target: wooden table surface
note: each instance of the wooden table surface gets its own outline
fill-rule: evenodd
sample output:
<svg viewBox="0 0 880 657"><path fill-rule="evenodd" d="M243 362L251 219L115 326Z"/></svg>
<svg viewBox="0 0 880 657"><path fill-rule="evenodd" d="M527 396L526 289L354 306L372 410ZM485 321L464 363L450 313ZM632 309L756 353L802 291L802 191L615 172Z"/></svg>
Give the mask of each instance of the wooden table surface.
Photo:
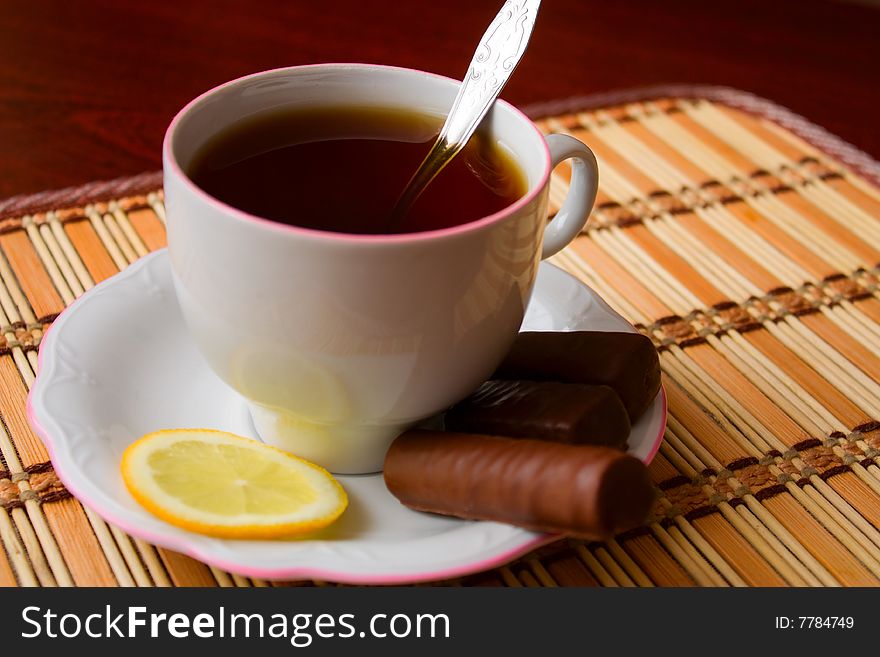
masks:
<svg viewBox="0 0 880 657"><path fill-rule="evenodd" d="M171 3L153 0L34 0L3 3L0 9L0 197L159 169L161 140L168 121L187 100L214 85L244 74L273 67L329 61L361 61L413 67L461 78L481 34L501 4L501 0L285 0L179 0ZM729 85L750 91L785 105L875 156L880 156L880 132L876 127L880 88L876 71L880 56L880 9L869 5L832 1L700 0L545 0L527 56L502 96L519 105L613 89L672 82L693 82Z"/></svg>

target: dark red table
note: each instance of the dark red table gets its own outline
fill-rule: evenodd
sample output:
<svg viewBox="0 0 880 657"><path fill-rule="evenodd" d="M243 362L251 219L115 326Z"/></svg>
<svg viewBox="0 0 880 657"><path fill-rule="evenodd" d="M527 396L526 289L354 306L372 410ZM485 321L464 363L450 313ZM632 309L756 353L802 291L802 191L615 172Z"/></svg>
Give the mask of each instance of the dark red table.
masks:
<svg viewBox="0 0 880 657"><path fill-rule="evenodd" d="M30 2L5 2L0 10L0 197L158 169L163 130L177 109L195 95L230 78L271 67L327 61L364 61L415 67L455 77L462 76L477 41L502 0L368 0L208 1L35 0ZM731 85L780 102L876 156L880 156L880 132L875 128L880 95L876 70L880 57L880 9L868 5L829 1L691 0L664 3L653 0L545 0L530 50L503 96L518 105L618 88L669 82L695 82Z"/></svg>

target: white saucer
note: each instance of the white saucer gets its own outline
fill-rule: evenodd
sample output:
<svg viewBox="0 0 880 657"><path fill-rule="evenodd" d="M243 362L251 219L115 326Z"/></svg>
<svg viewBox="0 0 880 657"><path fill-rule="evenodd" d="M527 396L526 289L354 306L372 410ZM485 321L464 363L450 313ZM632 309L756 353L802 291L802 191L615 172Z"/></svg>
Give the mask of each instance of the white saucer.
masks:
<svg viewBox="0 0 880 657"><path fill-rule="evenodd" d="M339 476L350 497L350 507L335 525L308 539L264 541L223 540L192 533L163 522L143 509L127 492L118 469L124 447L145 433L164 428L205 427L256 437L243 400L212 373L187 334L173 290L166 250L151 254L85 294L57 319L41 343L39 375L27 401L30 423L48 447L57 475L79 500L131 535L176 550L228 571L265 579L311 578L350 583L402 583L447 578L498 566L556 537L498 523L466 521L412 511L402 506L386 489L381 475ZM635 330L596 294L562 270L543 263L523 327L530 330ZM630 452L647 462L655 455L663 435L666 416L666 396L662 391L646 414L634 425L629 442Z"/></svg>

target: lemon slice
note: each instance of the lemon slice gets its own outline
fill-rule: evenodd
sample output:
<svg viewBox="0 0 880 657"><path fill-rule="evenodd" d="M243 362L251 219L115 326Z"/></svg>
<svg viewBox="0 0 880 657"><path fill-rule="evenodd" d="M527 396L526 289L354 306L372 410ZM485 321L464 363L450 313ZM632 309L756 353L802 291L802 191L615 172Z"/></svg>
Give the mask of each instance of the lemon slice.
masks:
<svg viewBox="0 0 880 657"><path fill-rule="evenodd" d="M256 441L224 432L206 429L161 430L145 435L127 448L122 456L121 471L127 488L138 502L158 517L174 525L196 532L219 537L260 539L293 536L323 528L338 518L348 505L347 495L338 482L324 469L303 459Z"/></svg>

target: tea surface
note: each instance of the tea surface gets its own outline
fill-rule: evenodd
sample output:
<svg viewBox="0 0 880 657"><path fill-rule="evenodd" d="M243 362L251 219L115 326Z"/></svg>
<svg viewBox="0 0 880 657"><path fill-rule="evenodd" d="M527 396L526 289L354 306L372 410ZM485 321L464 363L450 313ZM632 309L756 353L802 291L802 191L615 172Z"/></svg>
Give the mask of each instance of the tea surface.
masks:
<svg viewBox="0 0 880 657"><path fill-rule="evenodd" d="M478 131L466 147L431 183L395 231L388 230L391 212L404 187L427 153L442 125L442 118L396 109L351 107L280 111L239 122L214 137L195 155L188 172L191 179L206 192L225 203L259 217L291 225L336 232L359 234L407 233L446 228L473 221L503 209L524 195L526 188L524 176L505 148Z"/></svg>

